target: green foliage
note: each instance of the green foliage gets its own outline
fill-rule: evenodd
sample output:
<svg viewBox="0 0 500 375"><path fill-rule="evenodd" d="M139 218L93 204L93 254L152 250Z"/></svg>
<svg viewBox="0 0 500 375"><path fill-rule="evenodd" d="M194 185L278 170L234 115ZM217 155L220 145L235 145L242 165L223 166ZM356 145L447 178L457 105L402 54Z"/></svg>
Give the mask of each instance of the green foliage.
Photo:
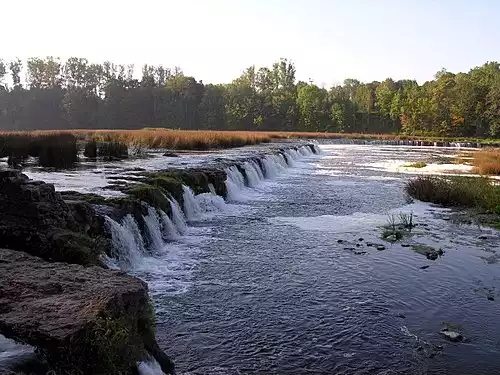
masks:
<svg viewBox="0 0 500 375"><path fill-rule="evenodd" d="M8 62L0 61L0 128L10 130L33 129L62 129L103 128L136 129L146 126L188 129L265 130L279 131L306 130L318 132L331 131L358 133L403 133L414 135L485 137L500 137L500 65L496 62L490 62L464 73L455 74L442 70L436 74L435 79L420 85L416 81L387 79L382 82L361 82L355 79L346 79L343 84L326 89L312 83L296 82L296 65L284 58L267 67L251 66L229 84L204 84L193 77L187 76L178 68L170 69L162 66L144 65L141 78L135 78L133 65L117 65L107 61L102 64L93 64L83 58L72 57L65 61L52 57L30 58L24 63L18 59ZM27 77L27 85L21 85L21 76ZM12 86L8 88L7 81L12 81ZM11 79L6 79L9 70Z"/></svg>
<svg viewBox="0 0 500 375"><path fill-rule="evenodd" d="M51 240L53 241L51 257L53 260L84 265L95 265L99 264L99 256L108 252L108 244L103 238L93 238L84 234L74 232L65 230L57 231L51 236Z"/></svg>

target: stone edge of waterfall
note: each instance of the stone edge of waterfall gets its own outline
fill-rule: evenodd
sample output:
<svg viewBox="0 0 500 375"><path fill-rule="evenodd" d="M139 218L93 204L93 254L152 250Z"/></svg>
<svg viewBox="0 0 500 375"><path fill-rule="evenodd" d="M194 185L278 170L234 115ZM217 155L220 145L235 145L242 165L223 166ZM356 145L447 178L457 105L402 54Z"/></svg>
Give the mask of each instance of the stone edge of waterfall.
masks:
<svg viewBox="0 0 500 375"><path fill-rule="evenodd" d="M83 201L65 200L52 184L32 180L17 170L0 170L0 211L0 283L3 287L0 308L0 334L19 343L30 345L39 349L35 352L54 369L70 369L82 373L134 373L135 366L150 355L160 364L165 373L173 372L173 364L159 348L154 335L154 312L149 298L147 285L139 279L116 270L108 269L98 257L109 251L107 235L102 217L91 205ZM101 332L120 335L126 331L130 333L114 346L103 347L103 340L97 339ZM109 344L113 337L106 337L105 341ZM93 336L96 340L86 340Z"/></svg>
<svg viewBox="0 0 500 375"><path fill-rule="evenodd" d="M190 223L200 220L206 215L224 211L228 203L238 203L245 189L253 189L265 180L273 179L288 168L294 167L302 158L320 153L319 147L313 143L302 144L276 149L254 155L246 155L238 160L229 162L222 161L218 169L212 165L206 168L167 169L162 171L144 172L141 177L128 186L120 187L123 192L133 192L132 197L121 199L107 199L108 207L100 212L105 216L106 226L112 242L114 251L105 261L111 267L129 271L140 265L142 257L154 256L163 254L169 242L177 240L187 232ZM131 198L134 202L135 210L122 210L130 204L119 206L117 202L129 202ZM140 205L142 209L136 209Z"/></svg>

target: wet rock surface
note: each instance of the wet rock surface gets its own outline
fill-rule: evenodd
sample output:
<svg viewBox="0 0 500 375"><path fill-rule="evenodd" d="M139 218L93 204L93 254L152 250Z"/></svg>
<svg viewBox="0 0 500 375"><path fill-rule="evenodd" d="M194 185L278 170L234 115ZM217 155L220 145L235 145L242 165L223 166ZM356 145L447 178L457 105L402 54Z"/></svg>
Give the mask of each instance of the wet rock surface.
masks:
<svg viewBox="0 0 500 375"><path fill-rule="evenodd" d="M449 341L454 342L460 342L464 340L463 335L458 332L451 330L447 328L443 328L442 330L441 328L440 334Z"/></svg>
<svg viewBox="0 0 500 375"><path fill-rule="evenodd" d="M146 284L140 280L117 271L108 270L100 267L90 267L61 263L51 263L19 251L0 249L0 334L19 342L35 346L53 368L74 373L90 374L105 373L109 374L129 373L138 361L142 359L147 352L153 355L161 365L165 373L173 373L173 364L159 348L155 340L153 330L153 314L149 302Z"/></svg>
<svg viewBox="0 0 500 375"><path fill-rule="evenodd" d="M81 264L99 264L99 253L108 252L110 244L103 237L103 228L93 209L89 204L79 201L65 202L59 193L55 191L54 186L40 181L34 181L18 171L10 170L1 170L0 175L0 238L0 246L24 251L48 260L62 261Z"/></svg>

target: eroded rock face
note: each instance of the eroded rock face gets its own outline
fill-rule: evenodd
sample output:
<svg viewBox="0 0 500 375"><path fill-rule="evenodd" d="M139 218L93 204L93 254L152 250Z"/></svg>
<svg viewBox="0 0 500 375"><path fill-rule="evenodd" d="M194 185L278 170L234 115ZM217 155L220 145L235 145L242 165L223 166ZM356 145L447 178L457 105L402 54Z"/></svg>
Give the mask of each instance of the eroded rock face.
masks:
<svg viewBox="0 0 500 375"><path fill-rule="evenodd" d="M48 260L61 261L82 264L99 264L99 253L109 251L110 244L105 240L103 226L99 223L92 206L84 202L76 202L68 203L63 200L60 194L56 192L53 185L31 180L25 175L18 171L10 170L1 170L0 175L0 246L17 250L21 250Z"/></svg>
<svg viewBox="0 0 500 375"><path fill-rule="evenodd" d="M173 373L174 369L172 361L159 349L154 337L154 315L149 302L146 284L140 280L120 272L99 267L84 267L79 265L63 263L52 263L19 251L0 249L0 334L17 341L37 347L53 368L63 372L87 374L114 374L131 372L138 361L142 360L147 353L153 355L160 364L164 373Z"/></svg>

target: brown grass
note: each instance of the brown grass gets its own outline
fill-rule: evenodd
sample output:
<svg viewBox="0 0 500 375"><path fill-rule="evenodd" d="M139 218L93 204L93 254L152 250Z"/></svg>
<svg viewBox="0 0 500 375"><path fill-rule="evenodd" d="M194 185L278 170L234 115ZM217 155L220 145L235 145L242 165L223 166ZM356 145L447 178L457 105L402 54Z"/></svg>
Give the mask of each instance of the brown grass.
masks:
<svg viewBox="0 0 500 375"><path fill-rule="evenodd" d="M120 143L132 148L172 149L177 150L204 150L229 148L268 142L278 139L309 139L313 138L334 139L394 140L452 141L450 139L391 134L341 133L305 132L274 132L252 131L214 131L192 130L175 130L163 128L146 128L139 130L77 130L14 132L0 132L0 140L8 138L12 141L14 137L19 142L10 142L11 144L16 143L20 149L22 144L26 144L26 140L41 139L49 135L70 134L76 136L79 141L114 142ZM458 139L454 141L479 141L474 139ZM0 153L6 154L2 150L2 144L0 144Z"/></svg>
<svg viewBox="0 0 500 375"><path fill-rule="evenodd" d="M474 154L474 159L473 163L474 167L474 171L482 175L500 175L500 149L491 148L480 151Z"/></svg>

